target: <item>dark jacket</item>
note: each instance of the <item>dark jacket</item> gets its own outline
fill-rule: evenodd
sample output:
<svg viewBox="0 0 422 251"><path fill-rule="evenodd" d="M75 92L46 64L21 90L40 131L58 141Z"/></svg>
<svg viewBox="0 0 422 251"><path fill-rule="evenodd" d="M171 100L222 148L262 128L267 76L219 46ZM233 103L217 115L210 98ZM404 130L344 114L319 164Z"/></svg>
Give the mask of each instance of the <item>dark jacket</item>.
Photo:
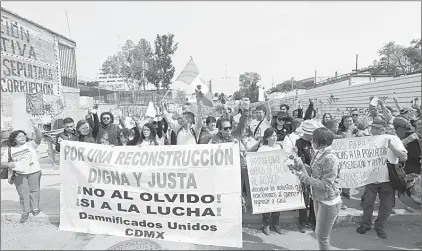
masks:
<svg viewBox="0 0 422 251"><path fill-rule="evenodd" d="M210 143L212 144L216 144L232 142L234 141L234 137L231 135L230 135L227 137L223 137L223 136L219 131L217 134L211 137Z"/></svg>
<svg viewBox="0 0 422 251"><path fill-rule="evenodd" d="M63 140L78 141L79 139L79 138L75 129L74 129L72 133L67 133L64 129L64 131L58 134L57 134L55 143L56 141L55 150L58 152L60 152L60 142Z"/></svg>
<svg viewBox="0 0 422 251"><path fill-rule="evenodd" d="M103 112L100 117L100 121L101 120L97 136L96 137L96 142L99 144L108 144L117 146L121 146L122 144L120 140L120 129L118 125L114 124L114 116L109 112ZM110 124L106 125L103 124L102 119L102 118L105 114L109 115L111 118ZM102 139L105 134L107 134L107 138L105 142Z"/></svg>
<svg viewBox="0 0 422 251"><path fill-rule="evenodd" d="M298 154L297 152L298 157L300 157L305 164L310 165L311 160L314 153L311 142L309 141L307 141L301 138L299 138L296 142L296 146L298 150Z"/></svg>
<svg viewBox="0 0 422 251"><path fill-rule="evenodd" d="M208 144L211 139L213 135L211 134L207 128L202 128L198 138L198 144Z"/></svg>

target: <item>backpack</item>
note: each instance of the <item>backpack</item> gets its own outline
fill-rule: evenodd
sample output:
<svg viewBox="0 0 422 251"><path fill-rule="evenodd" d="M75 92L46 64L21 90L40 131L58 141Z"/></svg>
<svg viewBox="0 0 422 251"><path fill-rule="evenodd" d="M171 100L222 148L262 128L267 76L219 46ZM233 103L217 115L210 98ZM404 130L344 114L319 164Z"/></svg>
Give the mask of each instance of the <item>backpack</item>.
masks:
<svg viewBox="0 0 422 251"><path fill-rule="evenodd" d="M9 177L9 168L3 168L1 171L1 175L0 173L1 179L8 179ZM8 162L12 162L13 161L11 155L11 148L12 147L8 146Z"/></svg>
<svg viewBox="0 0 422 251"><path fill-rule="evenodd" d="M196 133L194 129L192 128L189 129L189 130L194 137L196 143L199 143L196 141L198 141ZM176 134L176 145L177 143L177 139L179 134L183 129L184 128L180 127Z"/></svg>
<svg viewBox="0 0 422 251"><path fill-rule="evenodd" d="M389 175L390 182L394 190L396 190L400 192L401 193L405 191L406 187L406 173L403 166L400 164L392 164L387 162L387 164Z"/></svg>

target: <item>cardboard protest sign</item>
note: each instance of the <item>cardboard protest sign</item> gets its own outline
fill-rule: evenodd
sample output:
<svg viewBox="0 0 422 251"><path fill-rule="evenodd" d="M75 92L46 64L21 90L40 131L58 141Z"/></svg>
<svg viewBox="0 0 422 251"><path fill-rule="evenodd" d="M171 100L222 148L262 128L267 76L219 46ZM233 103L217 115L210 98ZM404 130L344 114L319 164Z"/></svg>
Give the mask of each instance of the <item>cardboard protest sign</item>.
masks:
<svg viewBox="0 0 422 251"><path fill-rule="evenodd" d="M149 102L147 110L145 114L146 117L156 118L155 117L157 114L153 103L151 102Z"/></svg>
<svg viewBox="0 0 422 251"><path fill-rule="evenodd" d="M135 237L173 241L188 242L197 244L233 247L242 247L242 224L239 144L164 146L145 146L141 149L136 146L125 146L117 147L79 142L63 141L61 145L60 162L61 176L60 211L60 230L130 237Z"/></svg>
<svg viewBox="0 0 422 251"><path fill-rule="evenodd" d="M383 136L372 136L370 137L360 137L340 139L334 140L332 146L333 151L339 159L340 177L340 185L344 188L354 188L364 186L364 185L376 182L384 182L388 181L387 156L387 138Z"/></svg>
<svg viewBox="0 0 422 251"><path fill-rule="evenodd" d="M250 184L250 191L252 203L253 214L283 211L287 211L305 208L302 192L299 179L289 169L287 165L293 163L288 158L289 155L285 152L281 150L280 151L256 152L247 153L246 159L247 159L248 172Z"/></svg>
<svg viewBox="0 0 422 251"><path fill-rule="evenodd" d="M264 94L265 90L262 88L257 89L259 90L258 101L261 102L265 101L265 98Z"/></svg>

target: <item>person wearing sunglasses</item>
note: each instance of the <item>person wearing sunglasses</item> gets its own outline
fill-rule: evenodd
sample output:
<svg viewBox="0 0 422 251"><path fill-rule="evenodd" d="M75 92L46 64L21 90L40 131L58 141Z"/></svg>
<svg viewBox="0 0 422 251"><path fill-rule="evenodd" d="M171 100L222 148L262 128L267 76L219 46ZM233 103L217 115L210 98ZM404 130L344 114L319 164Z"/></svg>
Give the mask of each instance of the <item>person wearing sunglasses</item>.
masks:
<svg viewBox="0 0 422 251"><path fill-rule="evenodd" d="M293 118L289 116L286 112L281 111L279 112L278 112L276 116L275 115L272 122L272 126L276 131L277 137L277 141L279 142L283 141L286 136L287 135L291 133L292 133L292 126L291 121L292 123Z"/></svg>
<svg viewBox="0 0 422 251"><path fill-rule="evenodd" d="M359 111L357 109L353 109L351 112L351 114L353 121L354 125L358 128L357 129L364 131L362 130L365 130L365 126L366 127L364 123L359 119Z"/></svg>
<svg viewBox="0 0 422 251"><path fill-rule="evenodd" d="M111 112L103 112L100 117L100 124L96 138L96 141L98 144L107 145L121 146L122 144L120 140L120 129L118 125L114 124L114 117Z"/></svg>

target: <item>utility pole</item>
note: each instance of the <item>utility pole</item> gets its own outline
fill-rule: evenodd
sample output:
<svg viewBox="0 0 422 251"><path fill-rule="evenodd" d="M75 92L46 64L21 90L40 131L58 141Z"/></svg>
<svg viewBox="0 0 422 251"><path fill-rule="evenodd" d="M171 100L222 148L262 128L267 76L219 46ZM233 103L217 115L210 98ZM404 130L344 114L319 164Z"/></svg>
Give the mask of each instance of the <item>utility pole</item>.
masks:
<svg viewBox="0 0 422 251"><path fill-rule="evenodd" d="M68 29L69 35L69 37L72 38L71 35L70 27L69 22L67 11L66 9L65 11L67 22Z"/></svg>
<svg viewBox="0 0 422 251"><path fill-rule="evenodd" d="M294 77L292 77L291 79L291 83L292 91L294 87L293 86Z"/></svg>
<svg viewBox="0 0 422 251"><path fill-rule="evenodd" d="M358 54L356 54L356 64L355 68L356 72L356 76L358 73Z"/></svg>
<svg viewBox="0 0 422 251"><path fill-rule="evenodd" d="M317 79L317 72L315 69L314 76L314 84L316 87Z"/></svg>
<svg viewBox="0 0 422 251"><path fill-rule="evenodd" d="M272 76L272 88L274 88L274 81Z"/></svg>
<svg viewBox="0 0 422 251"><path fill-rule="evenodd" d="M227 80L227 64L225 64L225 77Z"/></svg>

